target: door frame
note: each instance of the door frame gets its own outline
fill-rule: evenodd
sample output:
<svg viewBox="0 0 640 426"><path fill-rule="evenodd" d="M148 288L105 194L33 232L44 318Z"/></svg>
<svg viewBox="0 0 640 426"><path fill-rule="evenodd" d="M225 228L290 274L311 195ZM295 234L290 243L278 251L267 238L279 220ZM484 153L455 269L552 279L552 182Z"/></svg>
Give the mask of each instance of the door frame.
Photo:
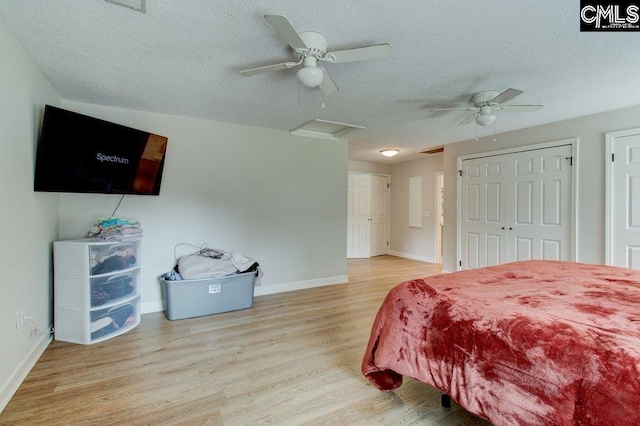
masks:
<svg viewBox="0 0 640 426"><path fill-rule="evenodd" d="M613 176L614 168L613 161L610 160L613 153L613 145L616 138L640 134L640 128L633 128L624 130L606 133L605 136L605 220L605 265L613 265L612 257L614 241L613 234L613 226L614 222L613 217Z"/></svg>
<svg viewBox="0 0 640 426"><path fill-rule="evenodd" d="M571 260L577 261L578 257L577 231L578 227L578 217L577 213L578 199L578 157L579 137L571 138L553 141L491 151L480 152L473 154L462 155L457 157L456 222L456 255L458 260L456 263L456 270L461 270L460 261L462 257L462 178L461 174L463 161L480 158L550 148L566 145L571 145L572 159L572 176L571 189L572 193L571 202L571 216L572 220L571 233Z"/></svg>
<svg viewBox="0 0 640 426"><path fill-rule="evenodd" d="M444 172L435 172L435 207L434 211L436 212L435 231L436 238L435 243L436 263L440 264L444 264L442 245L443 237L441 228L440 223L440 218L443 211L443 207L440 198L440 194L444 189ZM439 184L442 179L442 185Z"/></svg>

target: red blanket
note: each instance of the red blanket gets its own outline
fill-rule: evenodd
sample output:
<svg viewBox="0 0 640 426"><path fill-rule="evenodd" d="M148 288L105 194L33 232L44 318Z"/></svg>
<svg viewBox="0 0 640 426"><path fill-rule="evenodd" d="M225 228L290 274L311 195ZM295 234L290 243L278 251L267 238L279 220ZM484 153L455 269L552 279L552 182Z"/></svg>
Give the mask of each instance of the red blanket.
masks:
<svg viewBox="0 0 640 426"><path fill-rule="evenodd" d="M431 385L448 394L464 408L498 425L640 425L640 271L622 268L554 261L526 261L408 281L397 286L389 292L376 317L362 365L362 373L381 390L394 390L402 384L402 376L407 376Z"/></svg>

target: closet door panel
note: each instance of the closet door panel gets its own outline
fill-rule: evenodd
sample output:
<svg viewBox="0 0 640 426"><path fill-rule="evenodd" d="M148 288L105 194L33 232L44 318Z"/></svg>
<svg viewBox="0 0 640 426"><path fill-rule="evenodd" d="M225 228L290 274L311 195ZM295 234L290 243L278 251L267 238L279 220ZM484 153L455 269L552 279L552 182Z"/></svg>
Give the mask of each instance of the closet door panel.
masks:
<svg viewBox="0 0 640 426"><path fill-rule="evenodd" d="M515 186L514 190L515 194L514 200L513 211L515 212L514 217L515 220L513 225L533 225L534 221L533 217L535 213L534 210L534 182L529 180L530 181L523 181L515 182Z"/></svg>
<svg viewBox="0 0 640 426"><path fill-rule="evenodd" d="M474 269L479 267L483 264L480 261L480 253L482 252L480 248L480 236L478 233L470 232L466 234L466 256L468 268Z"/></svg>
<svg viewBox="0 0 640 426"><path fill-rule="evenodd" d="M562 181L558 179L553 180L546 180L542 182L542 226L560 226L562 219Z"/></svg>
<svg viewBox="0 0 640 426"><path fill-rule="evenodd" d="M513 248L515 249L513 255L514 256L513 261L521 261L530 260L534 258L533 254L534 246L534 239L532 238L516 237L512 240L514 241Z"/></svg>
<svg viewBox="0 0 640 426"><path fill-rule="evenodd" d="M562 246L562 242L558 240L549 240L545 239L541 241L541 247L542 253L541 251L540 259L549 260L561 260Z"/></svg>

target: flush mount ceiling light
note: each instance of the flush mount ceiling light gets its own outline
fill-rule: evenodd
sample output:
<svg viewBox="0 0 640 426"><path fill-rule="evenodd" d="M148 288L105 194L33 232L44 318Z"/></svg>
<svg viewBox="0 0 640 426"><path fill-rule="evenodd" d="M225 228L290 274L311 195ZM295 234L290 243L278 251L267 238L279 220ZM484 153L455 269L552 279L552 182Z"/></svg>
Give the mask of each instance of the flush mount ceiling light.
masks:
<svg viewBox="0 0 640 426"><path fill-rule="evenodd" d="M384 156L388 157L392 157L398 154L400 150L396 149L385 149L380 151L380 153Z"/></svg>
<svg viewBox="0 0 640 426"><path fill-rule="evenodd" d="M146 0L105 0L106 2L115 4L130 8L142 12L146 12Z"/></svg>

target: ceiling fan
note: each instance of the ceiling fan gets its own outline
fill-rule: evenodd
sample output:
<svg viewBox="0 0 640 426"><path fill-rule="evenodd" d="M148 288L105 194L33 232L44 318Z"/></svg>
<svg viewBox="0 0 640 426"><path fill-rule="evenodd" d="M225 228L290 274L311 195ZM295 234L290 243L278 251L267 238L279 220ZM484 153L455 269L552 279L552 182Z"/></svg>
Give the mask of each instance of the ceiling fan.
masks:
<svg viewBox="0 0 640 426"><path fill-rule="evenodd" d="M465 110L474 111L474 113L458 124L463 125L469 123L474 120L481 126L487 126L494 123L496 119L495 113L500 111L523 112L534 112L539 110L544 106L540 105L503 105L503 103L523 93L523 91L511 88L501 93L494 91L485 91L477 93L471 98L474 108L455 108L431 109L431 111L440 111Z"/></svg>
<svg viewBox="0 0 640 426"><path fill-rule="evenodd" d="M298 60L294 62L287 62L240 71L241 76L252 76L257 74L293 68L302 64L303 66L297 73L297 77L300 82L309 88L320 87L326 95L335 92L338 88L324 68L318 66L318 62L342 63L383 58L389 55L391 47L387 44L372 45L351 49L327 52L327 40L324 35L314 32L306 32L298 33L284 15L265 15L265 18L289 45L293 50L294 55Z"/></svg>

